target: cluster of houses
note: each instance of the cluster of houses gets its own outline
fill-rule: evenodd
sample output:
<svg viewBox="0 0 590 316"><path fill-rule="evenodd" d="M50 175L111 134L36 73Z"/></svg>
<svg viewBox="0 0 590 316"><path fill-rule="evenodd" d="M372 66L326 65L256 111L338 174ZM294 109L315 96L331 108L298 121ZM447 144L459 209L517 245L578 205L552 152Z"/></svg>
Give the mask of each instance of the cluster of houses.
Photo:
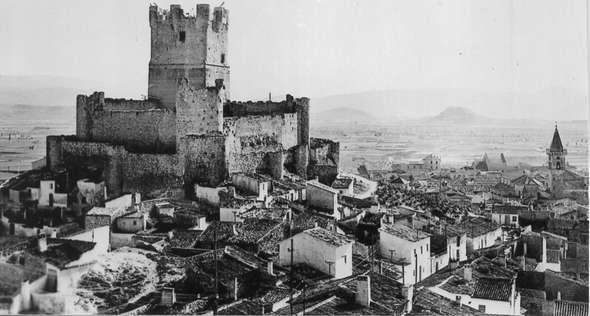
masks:
<svg viewBox="0 0 590 316"><path fill-rule="evenodd" d="M518 315L588 310L588 206L570 198L555 198L551 193L551 183L539 173L524 173L510 179L501 171L477 171L469 176L455 174L439 168L440 158L431 155L423 176L416 172L379 175L365 170L358 175L340 174L330 183L304 179L289 174L279 180L265 174L235 173L219 187L194 184L191 200L167 195L145 199L137 191L109 198L104 182L93 176L72 181L68 177L17 179L1 192L2 236L0 240L0 313L88 314L106 312L79 298L75 291L83 277L107 254L125 249L140 249L168 270L182 271L179 279L159 284L147 294L130 303L110 307L108 313L277 314L336 314L340 313L408 315L415 314L453 315L474 314ZM434 208L425 209L416 204L380 205L377 186L410 194L412 200L437 201L462 211L448 214Z"/></svg>

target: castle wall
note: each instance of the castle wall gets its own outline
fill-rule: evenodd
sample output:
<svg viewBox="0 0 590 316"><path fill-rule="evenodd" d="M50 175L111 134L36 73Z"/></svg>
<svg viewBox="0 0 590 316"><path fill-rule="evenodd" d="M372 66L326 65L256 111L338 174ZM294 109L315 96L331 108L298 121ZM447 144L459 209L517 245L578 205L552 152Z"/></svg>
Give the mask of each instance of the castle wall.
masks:
<svg viewBox="0 0 590 316"><path fill-rule="evenodd" d="M310 139L309 154L309 162L307 170L307 175L309 179L318 178L320 182L329 185L334 181L338 173L339 159L339 143L326 139L312 138Z"/></svg>
<svg viewBox="0 0 590 316"><path fill-rule="evenodd" d="M121 146L112 145L107 143L80 141L72 137L54 136L48 136L47 140L48 156L48 165L53 171L58 166L63 165L67 167L72 167L85 160L98 160L103 162L103 173L108 195L119 195L125 192L139 192L149 197L154 189L168 188L174 189L182 186L181 174L183 170L178 169L178 160L175 154L148 154L130 153Z"/></svg>
<svg viewBox="0 0 590 316"><path fill-rule="evenodd" d="M260 172L276 174L282 174L284 157L283 150L297 146L297 113L284 113L286 114L266 115L253 115L238 117L228 117L224 118L224 132L228 137L226 143L227 152L226 154L228 173L241 172Z"/></svg>
<svg viewBox="0 0 590 316"><path fill-rule="evenodd" d="M165 109L161 109L159 104L153 101L114 99L104 98L104 93L100 92L88 96L78 95L77 100L77 137L82 140L101 142L108 142L113 144L122 145L133 151L174 152L175 148L175 113Z"/></svg>
<svg viewBox="0 0 590 316"><path fill-rule="evenodd" d="M284 148L290 148L297 145L298 124L296 113L284 113L286 114L264 115L253 115L238 117L228 117L224 118L224 133L233 138L233 142L232 147L243 152L248 151L258 151L264 147L280 145Z"/></svg>
<svg viewBox="0 0 590 316"><path fill-rule="evenodd" d="M175 124L176 116L173 112L165 110L150 110L148 111L112 111L96 112L93 119L94 125L91 131L92 135L91 141L107 141L113 144L120 144L133 151L175 152Z"/></svg>
<svg viewBox="0 0 590 316"><path fill-rule="evenodd" d="M186 135L198 135L222 131L223 121L223 92L216 88L196 89L191 88L187 80L180 80L176 104L176 137L180 138Z"/></svg>
<svg viewBox="0 0 590 316"><path fill-rule="evenodd" d="M206 184L210 186L214 186L218 185L228 177L225 158L226 141L226 137L220 133L212 133L204 135L187 135L180 139L179 146L179 155L180 159L179 164L184 168L184 179L186 194L190 196L193 194L192 189L194 183Z"/></svg>

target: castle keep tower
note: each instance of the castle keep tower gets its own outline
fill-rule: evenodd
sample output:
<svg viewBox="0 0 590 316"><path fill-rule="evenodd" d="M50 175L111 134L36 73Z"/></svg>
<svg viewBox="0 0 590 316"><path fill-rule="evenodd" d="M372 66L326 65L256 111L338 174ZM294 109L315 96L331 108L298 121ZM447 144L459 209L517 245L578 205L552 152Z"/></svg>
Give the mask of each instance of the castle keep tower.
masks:
<svg viewBox="0 0 590 316"><path fill-rule="evenodd" d="M215 7L211 16L209 4L198 4L196 8L196 16L187 15L179 5L171 5L169 11L160 10L156 5L150 6L149 17L151 32L151 58L149 64L148 97L159 100L167 109L174 109L178 87L178 80L186 78L193 89L198 89L217 86L225 86L225 99L229 99L229 69L227 56L228 10L222 7Z"/></svg>
<svg viewBox="0 0 590 316"><path fill-rule="evenodd" d="M565 169L566 164L565 157L567 154L567 150L563 148L560 136L556 125L552 141L550 147L546 149L546 151L548 158L548 165L549 169L556 170L561 170Z"/></svg>

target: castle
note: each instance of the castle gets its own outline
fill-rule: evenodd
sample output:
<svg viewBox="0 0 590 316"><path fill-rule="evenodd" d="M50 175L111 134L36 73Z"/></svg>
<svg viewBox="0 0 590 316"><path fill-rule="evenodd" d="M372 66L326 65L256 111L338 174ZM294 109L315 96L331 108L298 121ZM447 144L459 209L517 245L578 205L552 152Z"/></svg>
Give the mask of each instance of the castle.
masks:
<svg viewBox="0 0 590 316"><path fill-rule="evenodd" d="M309 99L287 96L284 101L235 102L230 99L230 71L228 55L228 9L216 6L211 13L209 4L197 4L195 15L186 14L179 5L171 5L167 12L152 4L149 9L149 20L151 31L151 56L149 64L148 95L147 100L106 99L103 92L96 92L89 96L79 95L76 101L76 136L48 136L47 141L47 166L53 171L67 169L70 174L83 173L87 170L100 170L109 192L116 195L131 191L154 193L172 188L183 188L190 196L193 184L219 185L233 173L244 172L266 173L277 179L288 173L304 178L334 178L338 171L338 143L320 139L309 139Z"/></svg>

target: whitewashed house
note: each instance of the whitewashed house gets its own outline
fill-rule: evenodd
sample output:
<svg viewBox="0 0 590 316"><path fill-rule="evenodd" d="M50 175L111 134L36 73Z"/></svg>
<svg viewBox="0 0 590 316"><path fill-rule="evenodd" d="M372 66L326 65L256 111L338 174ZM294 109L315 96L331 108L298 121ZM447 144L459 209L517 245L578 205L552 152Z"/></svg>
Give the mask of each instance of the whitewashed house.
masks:
<svg viewBox="0 0 590 316"><path fill-rule="evenodd" d="M313 208L326 212L330 215L339 220L339 212L337 211L338 205L337 198L338 200L338 190L334 189L315 180L307 181L306 188L306 193L307 205Z"/></svg>
<svg viewBox="0 0 590 316"><path fill-rule="evenodd" d="M316 227L302 232L290 238L284 240L280 243L279 252L279 264L283 266L287 266L291 265L291 252L293 252L293 264L305 264L318 270L335 278L344 278L352 275L352 248L354 241L345 236L329 230L320 227Z"/></svg>
<svg viewBox="0 0 590 316"><path fill-rule="evenodd" d="M395 224L391 225L384 225L379 230L380 235L379 248L381 256L385 258L401 258L405 259L406 263L403 268L404 272L402 277L404 285L409 285L417 283L431 275L430 234L412 228L401 224Z"/></svg>

